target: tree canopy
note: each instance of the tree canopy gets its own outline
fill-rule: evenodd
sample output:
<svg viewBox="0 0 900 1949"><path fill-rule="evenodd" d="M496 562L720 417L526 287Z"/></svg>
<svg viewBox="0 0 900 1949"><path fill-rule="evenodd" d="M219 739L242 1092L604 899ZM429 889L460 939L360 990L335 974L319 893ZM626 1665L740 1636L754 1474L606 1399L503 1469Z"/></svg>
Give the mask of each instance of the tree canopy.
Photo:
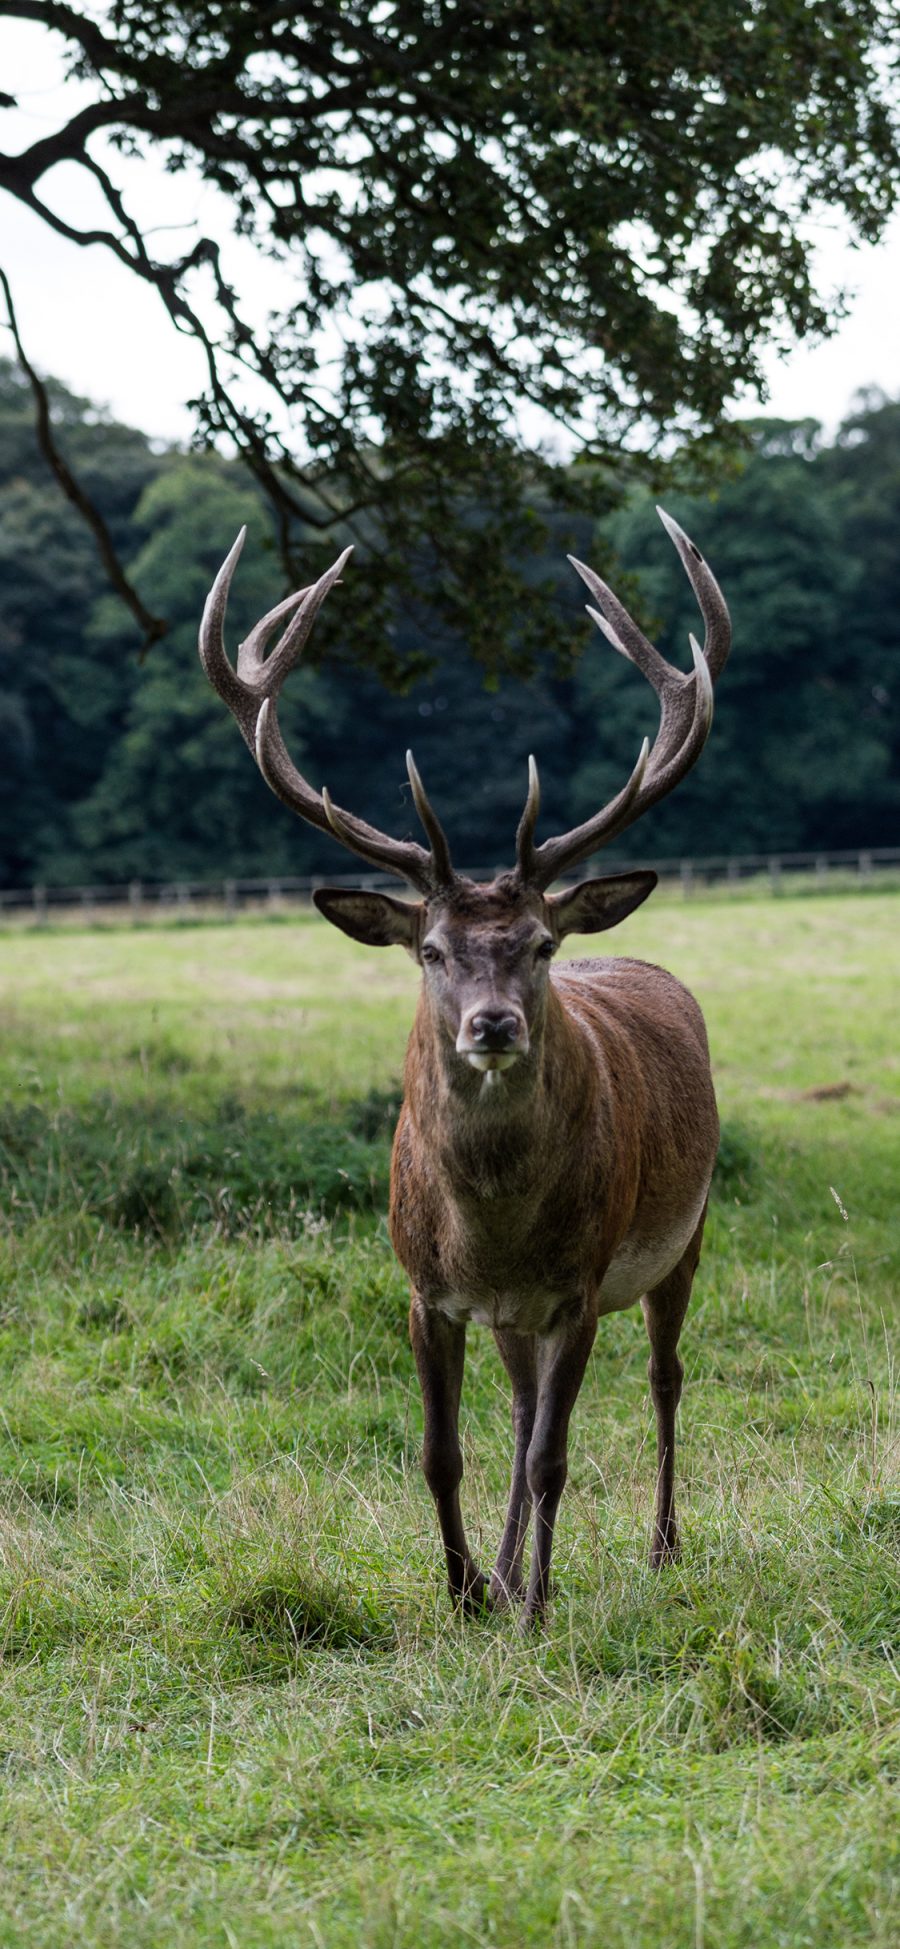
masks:
<svg viewBox="0 0 900 1949"><path fill-rule="evenodd" d="M261 7L238 0L113 0L89 12L59 0L7 0L3 11L61 36L86 98L64 125L0 160L0 186L75 242L99 241L160 296L174 326L200 340L208 379L196 407L199 440L229 438L276 510L280 550L296 579L318 572L349 537L359 542L356 654L396 673L403 664L392 631L400 598L416 622L414 666L434 629L460 633L488 669L527 668L554 625L554 607L533 571L522 601L527 554L540 555L553 507L604 515L643 463L661 465L673 442L715 438L735 388L759 384L762 346L826 328L827 311L812 285L809 214L824 203L845 213L859 237L876 237L896 197L900 142L896 102L897 14L890 0L628 0L283 0ZM121 157L153 152L174 172L189 167L225 195L236 229L291 270L291 300L265 331L257 331L223 269L220 238L196 235L180 253L137 224L122 183ZM54 203L54 167L77 164L104 200L106 222L81 226ZM247 402L248 372L272 405Z"/></svg>

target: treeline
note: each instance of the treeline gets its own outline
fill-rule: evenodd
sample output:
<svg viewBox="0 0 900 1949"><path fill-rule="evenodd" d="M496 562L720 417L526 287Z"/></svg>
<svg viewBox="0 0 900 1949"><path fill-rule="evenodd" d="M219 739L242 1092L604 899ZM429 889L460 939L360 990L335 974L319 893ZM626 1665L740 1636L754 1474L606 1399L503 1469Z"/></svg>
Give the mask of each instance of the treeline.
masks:
<svg viewBox="0 0 900 1949"><path fill-rule="evenodd" d="M51 392L56 437L102 512L148 606L169 619L170 633L140 662L133 621L108 592L90 535L49 476L34 440L30 396L14 366L0 367L0 884L55 884L350 869L340 850L283 811L258 777L233 722L205 683L196 654L197 622L212 578L241 523L250 530L229 613L230 647L283 594L265 508L245 474L216 457L161 451L54 383ZM720 689L715 730L702 762L681 788L616 845L617 858L895 844L900 823L900 405L869 399L826 445L813 423L757 422L745 466L716 495L670 494L668 504L712 561L732 610L736 645ZM527 752L538 754L543 788L542 830L577 823L624 782L644 734L656 729L656 703L644 682L595 635L565 675L547 661L527 684L508 681L487 692L463 644L439 644L434 671L399 697L353 666L338 646L353 643L353 572L330 599L337 649L291 676L279 714L290 750L315 785L397 834L415 830L402 754L411 743L461 866L507 863L525 791ZM699 626L691 591L645 496L637 495L594 544L618 551L618 581L665 653L685 664L688 631ZM558 596L578 637L583 589L561 559ZM593 538L584 532L558 541L589 555ZM398 637L413 631L412 619L398 618Z"/></svg>

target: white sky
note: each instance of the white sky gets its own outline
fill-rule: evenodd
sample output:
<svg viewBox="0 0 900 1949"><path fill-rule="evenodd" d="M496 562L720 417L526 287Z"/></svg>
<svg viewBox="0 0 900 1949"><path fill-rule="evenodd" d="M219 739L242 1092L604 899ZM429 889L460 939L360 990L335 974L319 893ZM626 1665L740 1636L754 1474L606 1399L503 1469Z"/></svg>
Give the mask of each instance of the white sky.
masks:
<svg viewBox="0 0 900 1949"><path fill-rule="evenodd" d="M33 362L77 391L109 406L118 418L160 438L187 440L193 423L184 403L204 385L204 362L198 345L175 331L159 299L99 245L86 250L61 238L7 195L0 195L0 259L12 285L23 341ZM811 416L836 427L858 389L872 385L895 397L900 391L900 215L878 247L850 247L843 225L823 223L817 236L818 285L826 293L843 287L854 294L848 317L833 338L818 347L801 347L781 361L773 355L765 362L770 397L763 410L785 417ZM15 152L56 127L78 107L84 90L63 80L62 43L35 24L0 19L0 88L18 97L18 111L0 111L0 148ZM187 242L194 226L226 239L225 211L216 195L185 174L170 179L155 165L114 158L114 170L139 221L177 226ZM224 256L224 268L261 316L285 301L284 275L244 243L231 241ZM46 177L40 191L57 211L80 223L102 208L83 172L66 166ZM0 328L0 350L13 352L8 333ZM758 401L741 400L741 411L757 410Z"/></svg>

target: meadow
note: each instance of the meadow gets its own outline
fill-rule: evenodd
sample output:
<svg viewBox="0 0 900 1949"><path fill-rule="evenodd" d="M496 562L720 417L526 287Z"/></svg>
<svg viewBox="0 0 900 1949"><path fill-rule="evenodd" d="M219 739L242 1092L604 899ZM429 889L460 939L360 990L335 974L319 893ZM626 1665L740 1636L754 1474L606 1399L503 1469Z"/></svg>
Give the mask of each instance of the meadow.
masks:
<svg viewBox="0 0 900 1949"><path fill-rule="evenodd" d="M116 1944L405 1949L480 1943L621 1949L885 1949L896 1941L900 1826L900 1504L895 1383L900 1181L899 894L648 904L616 934L615 948L669 965L699 995L709 1026L724 1130L706 1243L681 1346L686 1368L678 1470L683 1562L659 1577L647 1568L654 1469L644 1330L638 1311L604 1321L574 1421L548 1631L524 1642L508 1618L465 1621L449 1609L431 1505L417 1466L422 1419L406 1334L406 1290L384 1224L390 1135L417 975L401 952L366 952L313 918L125 929L9 931L0 936L0 1945ZM489 1334L472 1330L464 1402L467 1517L483 1558L499 1536L510 1449L506 1386Z"/></svg>

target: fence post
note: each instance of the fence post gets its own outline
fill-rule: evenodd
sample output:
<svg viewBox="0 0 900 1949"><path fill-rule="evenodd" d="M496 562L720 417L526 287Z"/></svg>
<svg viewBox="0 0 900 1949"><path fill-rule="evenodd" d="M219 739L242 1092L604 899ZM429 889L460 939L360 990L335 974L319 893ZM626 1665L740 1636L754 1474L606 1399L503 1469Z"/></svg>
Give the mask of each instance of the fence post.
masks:
<svg viewBox="0 0 900 1949"><path fill-rule="evenodd" d="M870 851L863 851L859 852L858 866L859 878L866 879L870 876L872 869L872 859Z"/></svg>
<svg viewBox="0 0 900 1949"><path fill-rule="evenodd" d="M139 879L129 883L128 895L129 905L133 921L137 922L141 914L142 900L142 887Z"/></svg>
<svg viewBox="0 0 900 1949"><path fill-rule="evenodd" d="M772 856L769 861L769 874L770 890L773 895L779 894L781 890L781 859L777 856Z"/></svg>
<svg viewBox="0 0 900 1949"><path fill-rule="evenodd" d="M693 864L691 860L683 859L680 865L680 878L682 894L685 899L689 897L692 889L693 879Z"/></svg>
<svg viewBox="0 0 900 1949"><path fill-rule="evenodd" d="M37 924L43 924L47 918L47 891L45 885L34 885L32 899Z"/></svg>
<svg viewBox="0 0 900 1949"><path fill-rule="evenodd" d="M237 896L236 883L234 879L229 878L224 881L224 897L226 916L233 918L237 910Z"/></svg>

